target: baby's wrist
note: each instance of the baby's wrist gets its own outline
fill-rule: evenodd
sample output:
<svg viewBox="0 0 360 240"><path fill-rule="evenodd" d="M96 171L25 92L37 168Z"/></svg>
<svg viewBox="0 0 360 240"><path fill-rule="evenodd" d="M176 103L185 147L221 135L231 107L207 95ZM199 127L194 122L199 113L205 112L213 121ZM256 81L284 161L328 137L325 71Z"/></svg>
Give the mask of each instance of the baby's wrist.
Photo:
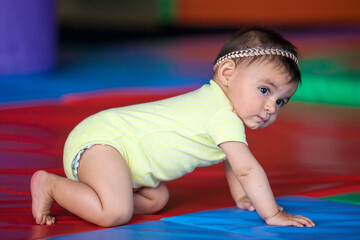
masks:
<svg viewBox="0 0 360 240"><path fill-rule="evenodd" d="M267 221L272 218L276 217L281 211L279 208L278 211L274 214L269 217L263 219L266 221Z"/></svg>

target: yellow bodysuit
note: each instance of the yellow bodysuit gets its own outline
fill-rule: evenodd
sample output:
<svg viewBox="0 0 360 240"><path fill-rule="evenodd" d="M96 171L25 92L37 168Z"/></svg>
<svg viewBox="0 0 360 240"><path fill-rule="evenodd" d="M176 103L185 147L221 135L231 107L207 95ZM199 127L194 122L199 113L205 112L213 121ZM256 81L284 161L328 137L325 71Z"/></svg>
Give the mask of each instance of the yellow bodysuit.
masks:
<svg viewBox="0 0 360 240"><path fill-rule="evenodd" d="M178 178L200 166L206 166L221 162L226 157L224 152L217 146L221 143L229 141L241 141L247 145L243 123L233 110L232 105L222 90L213 80L194 91L178 96L163 100L147 103L105 110L87 118L74 128L66 141L64 151L64 169L68 178L75 179L72 169L73 159L84 147L93 144L104 144L113 146L120 152L128 164L131 175L133 188L137 188L142 186L155 187L162 181L166 181Z"/></svg>

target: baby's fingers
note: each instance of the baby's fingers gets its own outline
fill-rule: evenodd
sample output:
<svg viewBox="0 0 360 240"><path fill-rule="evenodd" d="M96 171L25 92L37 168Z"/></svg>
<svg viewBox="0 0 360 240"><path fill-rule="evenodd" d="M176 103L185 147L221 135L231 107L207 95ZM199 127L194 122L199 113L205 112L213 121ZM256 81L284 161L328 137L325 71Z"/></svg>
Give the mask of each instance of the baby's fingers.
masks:
<svg viewBox="0 0 360 240"><path fill-rule="evenodd" d="M298 221L296 220L288 220L290 221L286 224L284 225L287 226L291 226L300 227L304 227L304 225Z"/></svg>
<svg viewBox="0 0 360 240"><path fill-rule="evenodd" d="M237 204L238 208L242 209L246 209L250 211L254 211L255 209L255 208L251 202L250 199L249 200L246 196L241 198L237 201Z"/></svg>
<svg viewBox="0 0 360 240"><path fill-rule="evenodd" d="M306 226L307 227L311 227L315 226L315 225L312 220L301 215L294 215L281 211L279 211L278 214L277 214L272 217L265 220L267 224L271 225L282 226L291 226L302 227Z"/></svg>
<svg viewBox="0 0 360 240"><path fill-rule="evenodd" d="M314 222L310 219L301 215L295 215L294 218L295 218L294 220L301 224L303 226L309 227L313 227L315 226Z"/></svg>

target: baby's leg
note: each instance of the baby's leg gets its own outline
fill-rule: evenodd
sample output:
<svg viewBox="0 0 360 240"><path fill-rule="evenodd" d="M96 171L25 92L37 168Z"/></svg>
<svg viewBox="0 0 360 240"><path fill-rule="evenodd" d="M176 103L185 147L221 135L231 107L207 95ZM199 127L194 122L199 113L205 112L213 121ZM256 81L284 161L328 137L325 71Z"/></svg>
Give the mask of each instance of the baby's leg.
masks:
<svg viewBox="0 0 360 240"><path fill-rule="evenodd" d="M134 194L134 213L137 214L152 214L157 212L164 208L169 199L169 194L168 190L166 186L162 181L156 188L144 187L135 193Z"/></svg>
<svg viewBox="0 0 360 240"><path fill-rule="evenodd" d="M33 199L33 214L38 224L51 224L51 217L48 216L53 200L54 200L66 209L78 216L88 221L101 226L109 227L123 224L129 221L133 213L133 194L131 184L130 173L127 164L119 152L111 146L95 145L82 154L78 171L79 182L74 181L41 171L34 174L31 184Z"/></svg>

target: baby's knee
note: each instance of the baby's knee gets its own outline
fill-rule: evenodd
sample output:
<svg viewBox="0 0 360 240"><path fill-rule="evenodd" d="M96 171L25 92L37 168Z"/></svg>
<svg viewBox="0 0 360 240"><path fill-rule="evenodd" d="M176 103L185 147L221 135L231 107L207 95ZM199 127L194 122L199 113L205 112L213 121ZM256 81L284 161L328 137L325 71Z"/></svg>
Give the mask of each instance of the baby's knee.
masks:
<svg viewBox="0 0 360 240"><path fill-rule="evenodd" d="M157 189L157 193L153 199L152 198L151 210L153 213L157 212L161 210L165 207L169 200L169 192L165 184L161 182Z"/></svg>
<svg viewBox="0 0 360 240"><path fill-rule="evenodd" d="M122 208L124 209L113 209L105 212L105 210L102 215L98 220L96 224L102 227L112 227L119 226L125 224L130 221L131 218L133 214L133 211L130 209Z"/></svg>
<svg viewBox="0 0 360 240"><path fill-rule="evenodd" d="M163 209L165 207L169 200L169 193L167 192L160 197L154 200L152 209L154 213L159 211Z"/></svg>
<svg viewBox="0 0 360 240"><path fill-rule="evenodd" d="M169 193L167 188L165 184L164 183L160 183L159 187L153 188L147 187L143 188L139 191L136 193L141 201L135 201L135 213L138 214L153 214L163 209L167 203L169 199Z"/></svg>

